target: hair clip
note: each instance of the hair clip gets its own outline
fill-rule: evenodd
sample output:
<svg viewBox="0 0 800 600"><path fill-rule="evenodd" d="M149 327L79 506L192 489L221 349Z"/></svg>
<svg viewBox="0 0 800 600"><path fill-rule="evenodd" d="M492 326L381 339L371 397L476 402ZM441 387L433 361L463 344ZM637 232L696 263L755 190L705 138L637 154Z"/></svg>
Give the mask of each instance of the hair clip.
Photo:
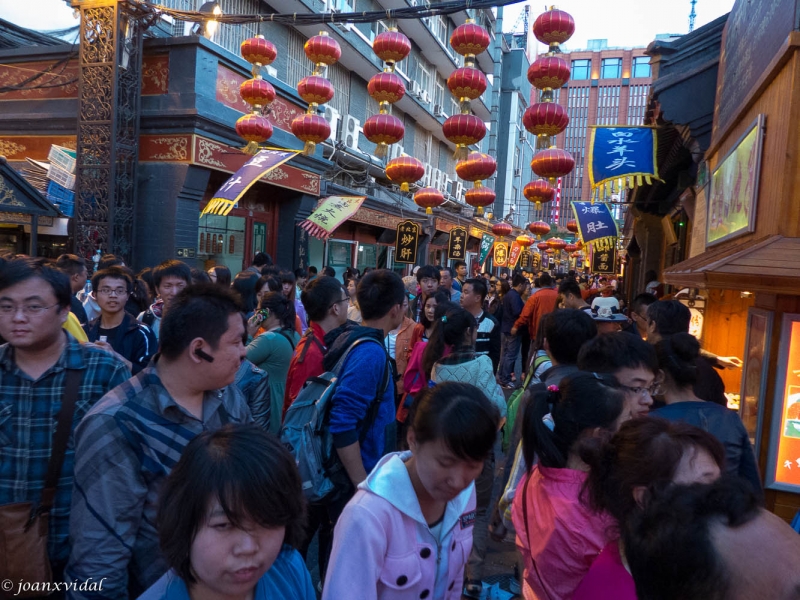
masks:
<svg viewBox="0 0 800 600"><path fill-rule="evenodd" d="M443 323L447 323L447 316L445 315L444 314L441 318L441 322Z"/></svg>
<svg viewBox="0 0 800 600"><path fill-rule="evenodd" d="M547 387L547 390L552 393L558 393L560 390L558 386L559 385L551 385Z"/></svg>
<svg viewBox="0 0 800 600"><path fill-rule="evenodd" d="M544 416L543 415L542 421L543 423L551 432L554 431L555 424L551 413L549 413ZM555 386L550 386L553 387L557 387Z"/></svg>

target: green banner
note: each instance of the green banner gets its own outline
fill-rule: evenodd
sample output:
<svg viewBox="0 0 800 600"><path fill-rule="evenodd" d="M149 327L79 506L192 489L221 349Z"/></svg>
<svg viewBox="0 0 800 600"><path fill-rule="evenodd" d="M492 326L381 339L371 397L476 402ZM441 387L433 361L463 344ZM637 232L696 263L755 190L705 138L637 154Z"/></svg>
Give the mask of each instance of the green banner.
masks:
<svg viewBox="0 0 800 600"><path fill-rule="evenodd" d="M483 234L480 245L479 264L483 265L488 256L493 244L494 244L495 238L492 236L487 234Z"/></svg>

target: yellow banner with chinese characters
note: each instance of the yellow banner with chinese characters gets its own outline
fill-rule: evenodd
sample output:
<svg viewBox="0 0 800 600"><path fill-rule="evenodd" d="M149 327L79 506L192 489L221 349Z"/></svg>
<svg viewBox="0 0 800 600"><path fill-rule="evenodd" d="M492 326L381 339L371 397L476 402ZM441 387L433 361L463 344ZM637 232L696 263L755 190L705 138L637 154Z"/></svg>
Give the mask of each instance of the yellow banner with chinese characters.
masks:
<svg viewBox="0 0 800 600"><path fill-rule="evenodd" d="M330 236L337 227L355 214L365 200L367 196L332 196L322 200L313 213L299 225L311 235L319 239L324 239Z"/></svg>

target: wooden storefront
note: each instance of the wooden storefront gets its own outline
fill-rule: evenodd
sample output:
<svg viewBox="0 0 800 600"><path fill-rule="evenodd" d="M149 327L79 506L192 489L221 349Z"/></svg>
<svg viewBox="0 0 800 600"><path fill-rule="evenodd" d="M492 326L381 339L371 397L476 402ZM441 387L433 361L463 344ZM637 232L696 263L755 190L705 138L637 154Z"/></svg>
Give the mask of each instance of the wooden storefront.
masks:
<svg viewBox="0 0 800 600"><path fill-rule="evenodd" d="M775 0L767 5L737 0L726 25L718 79L712 143L705 157L709 183L697 188L689 259L664 270L666 283L697 289L706 297L704 347L720 355L742 357L744 368L723 373L727 392L740 391L741 415L755 443L759 466L765 483L767 508L790 521L800 508L800 135L800 32L792 29L796 24L798 0ZM764 138L753 142L751 132Z"/></svg>

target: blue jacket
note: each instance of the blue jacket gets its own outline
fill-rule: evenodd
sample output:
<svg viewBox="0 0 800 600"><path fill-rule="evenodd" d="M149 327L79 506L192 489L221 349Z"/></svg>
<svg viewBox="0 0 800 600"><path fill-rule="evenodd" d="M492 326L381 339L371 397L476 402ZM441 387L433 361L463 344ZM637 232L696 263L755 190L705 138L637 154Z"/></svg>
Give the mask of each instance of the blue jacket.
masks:
<svg viewBox="0 0 800 600"><path fill-rule="evenodd" d="M394 385L386 385L386 376L389 365L381 331L368 327L358 326L345 330L329 349L324 360L325 370L331 370L351 344L358 339L366 337L374 339L376 343L363 343L353 349L341 367L332 401L329 424L335 447L342 448L359 441L362 435L362 427L367 418L369 409L381 389L383 390L376 418L367 432L360 447L361 455L365 470L369 473L385 453L394 449L392 431L387 438L386 429L395 423Z"/></svg>
<svg viewBox="0 0 800 600"><path fill-rule="evenodd" d="M738 414L727 408L711 402L686 401L670 404L649 413L653 416L675 421L681 421L698 427L714 435L724 445L726 460L726 471L748 481L756 493L761 493L762 485L752 446L747 432Z"/></svg>
<svg viewBox="0 0 800 600"><path fill-rule="evenodd" d="M524 303L518 292L512 288L502 299L502 303L503 311L501 333L509 335L513 327L515 322L520 315L524 307Z"/></svg>
<svg viewBox="0 0 800 600"><path fill-rule="evenodd" d="M136 375L149 364L150 360L158 349L158 343L152 330L146 325L138 321L129 313L125 312L123 319L114 336L108 339L108 342L116 352L131 362L131 369L132 375ZM90 342L96 342L100 336L100 328L101 316L83 326Z"/></svg>
<svg viewBox="0 0 800 600"><path fill-rule="evenodd" d="M258 582L255 589L254 600L316 600L316 594L309 573L303 560L299 553L289 546L284 546L274 563ZM191 600L186 584L174 571L170 570L165 574L143 594L139 596L139 600Z"/></svg>

